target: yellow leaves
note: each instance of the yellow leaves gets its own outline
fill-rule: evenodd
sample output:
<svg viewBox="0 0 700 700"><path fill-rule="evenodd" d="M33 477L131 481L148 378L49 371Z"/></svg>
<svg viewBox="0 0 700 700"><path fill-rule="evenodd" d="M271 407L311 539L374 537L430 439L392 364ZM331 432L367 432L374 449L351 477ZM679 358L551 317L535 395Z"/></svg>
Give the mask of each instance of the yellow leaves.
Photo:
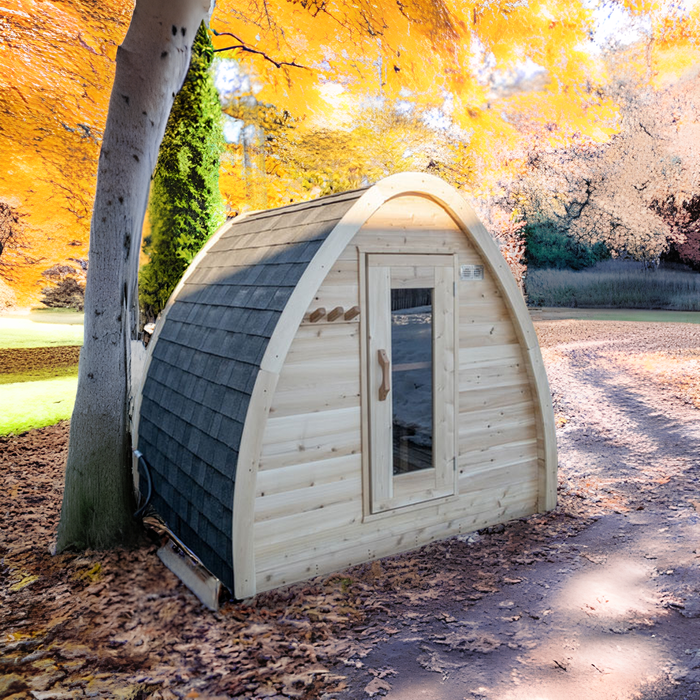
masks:
<svg viewBox="0 0 700 700"><path fill-rule="evenodd" d="M650 14L667 4L664 0L621 0L621 4L632 13L640 15L645 14Z"/></svg>
<svg viewBox="0 0 700 700"><path fill-rule="evenodd" d="M264 23L253 11L248 13L248 22L227 2L219 2L212 22L216 31L230 31L257 48L263 47L268 56L300 63L314 70L287 69L280 71L264 60L256 60L255 67L268 87L260 96L282 106L309 106L313 112L318 105L318 95L313 94L316 80L320 77L339 81L356 92L397 94L403 86L416 90L416 94L435 94L436 90L450 87L442 68L454 68L454 78L462 75L461 46L469 44L461 5L449 5L441 0L412 0L399 6L388 3L352 3L337 0L325 4L322 13L300 11L298 4L282 2L268 4ZM226 46L225 36L216 39L217 49Z"/></svg>
<svg viewBox="0 0 700 700"><path fill-rule="evenodd" d="M402 14L412 23L416 30L435 42L458 42L463 38L466 26L465 18L461 18L456 7L451 8L442 0L406 0L401 7Z"/></svg>
<svg viewBox="0 0 700 700"><path fill-rule="evenodd" d="M564 145L574 132L589 135L594 141L605 141L618 122L614 103L601 97L598 89L607 77L602 61L586 47L593 24L593 12L584 5L563 0L534 0L524 3L503 0L487 4L449 0L411 0L396 6L391 3L367 4L333 0L324 4L322 13L315 2L268 4L265 16L249 9L247 19L227 0L219 1L214 19L216 30L230 31L276 58L297 61L313 70L271 69L272 63L252 57L250 63L265 84L258 97L297 114L312 132L322 126L357 132L358 102L369 99L388 107L399 97L418 113L429 108L437 111L437 122L455 124L464 130L470 157L458 160L467 167L460 180L463 184L479 161L484 181L503 166L503 160L538 134L552 145ZM306 183L319 194L352 185L345 175L337 185L325 176ZM383 166L374 171L365 160L362 164L365 181L376 179ZM290 165L275 167L275 175L290 175ZM444 133L432 132L432 142L446 142ZM410 167L418 164L391 158L395 166ZM381 148L383 139L376 139L369 150ZM323 157L333 169L333 158L324 151ZM449 99L451 110L441 108ZM293 25L295 32L281 31Z"/></svg>
<svg viewBox="0 0 700 700"><path fill-rule="evenodd" d="M19 581L10 586L9 590L12 592L18 592L30 585L40 578L36 575L25 574L21 577Z"/></svg>
<svg viewBox="0 0 700 700"><path fill-rule="evenodd" d="M102 578L103 572L101 563L97 562L92 566L82 570L80 570L73 574L73 579L75 580L82 581L89 584L97 582Z"/></svg>
<svg viewBox="0 0 700 700"><path fill-rule="evenodd" d="M661 87L696 69L698 53L698 41L700 37L700 7L695 6L682 15L671 11L662 14L653 25L653 34L654 40L650 47L653 73L652 80L657 87Z"/></svg>
<svg viewBox="0 0 700 700"><path fill-rule="evenodd" d="M255 76L256 113L232 115L262 127L266 137L280 131L259 104L269 102L294 114L296 133L278 159L232 145L222 163L220 187L233 211L271 206L372 181L392 171L436 164L433 171L461 185L471 184L487 190L503 171L522 168L521 152L539 142L555 148L569 145L574 134L602 143L619 129L619 109L605 91L612 77L652 83L658 89L695 68L700 27L700 7L676 10L668 0L625 0L621 4L631 16L648 18L653 33L606 63L588 40L597 20L589 3L560 0L496 0L486 3L473 0L403 0L399 3L367 0L280 0L246 3L218 0L212 20L213 29L235 35L213 37L217 49L244 44L260 54L234 49L230 52ZM43 261L18 273L20 305L32 303L42 286L40 271L69 259L86 257L98 151L108 104L116 48L125 34L134 0L93 3L10 0L0 14L0 145L2 197L25 214L33 255ZM456 153L443 132L435 131L421 141L414 129L362 130L360 105L369 101L389 109L399 99L417 115L435 109L443 122L461 128L462 152ZM351 156L339 160L333 149L313 154L307 148L308 137L322 130L352 133ZM422 159L403 155L432 141L440 152ZM306 165L313 171L305 181L299 175ZM286 61L301 67L274 65Z"/></svg>
<svg viewBox="0 0 700 700"><path fill-rule="evenodd" d="M647 27L643 32L639 32L639 40L624 52L625 71L658 89L663 88L694 70L697 62L698 42L700 38L700 7L693 3L679 5L666 1L642 0L623 3L627 10L634 16L644 20Z"/></svg>
<svg viewBox="0 0 700 700"><path fill-rule="evenodd" d="M697 68L698 50L694 43L688 42L680 45L657 48L655 52L655 63L659 68L653 77L653 83L654 87L662 89Z"/></svg>
<svg viewBox="0 0 700 700"><path fill-rule="evenodd" d="M527 57L546 66L549 70L565 72L565 67L577 71L578 67L569 60L576 52L576 47L587 40L587 33L591 26L592 13L579 3L562 2L555 0L533 1L526 3L492 3L480 13L477 31L481 42L490 49L500 67L509 67Z"/></svg>
<svg viewBox="0 0 700 700"><path fill-rule="evenodd" d="M231 144L224 160L220 182L221 189L232 211L244 211L246 207L259 208L263 198L266 206L275 206L365 186L395 172L409 170L424 170L432 163L431 167L454 166L459 159L460 171L454 178L466 177L472 168L470 154L463 149L435 138L435 134L416 116L399 115L392 109L355 109L348 112L347 123L343 120L338 128L325 128L311 119L300 125L297 121L295 128L277 125L271 119L264 146L249 143Z"/></svg>

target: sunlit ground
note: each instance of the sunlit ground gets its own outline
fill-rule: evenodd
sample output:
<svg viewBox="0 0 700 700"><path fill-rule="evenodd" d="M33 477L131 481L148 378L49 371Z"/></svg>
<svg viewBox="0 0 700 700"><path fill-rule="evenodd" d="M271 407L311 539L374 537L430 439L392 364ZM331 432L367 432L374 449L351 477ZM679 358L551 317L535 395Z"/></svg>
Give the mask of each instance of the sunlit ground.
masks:
<svg viewBox="0 0 700 700"><path fill-rule="evenodd" d="M83 338L82 315L68 312L50 312L21 316L0 316L0 412L0 435L11 433L18 434L30 429L54 424L61 420L69 419L74 405L77 383L77 364L69 365L60 361L58 367L44 366L48 358L30 352L34 348L54 348L51 353L64 353L70 356L70 346L82 346Z"/></svg>
<svg viewBox="0 0 700 700"><path fill-rule="evenodd" d="M47 316L42 315L20 316L0 316L0 352L7 348L21 348L68 345L83 345L83 334L82 315L55 315L50 317L53 322L47 322ZM68 319L65 323L60 319Z"/></svg>
<svg viewBox="0 0 700 700"><path fill-rule="evenodd" d="M17 434L33 428L47 426L70 418L73 408L77 387L77 376L45 380L0 385L0 404L3 408L0 414L0 436L11 432Z"/></svg>
<svg viewBox="0 0 700 700"><path fill-rule="evenodd" d="M621 321L659 323L687 323L700 324L700 312L690 311L657 310L639 309L615 309L595 308L537 307L529 309L533 320L555 320L572 319L610 321Z"/></svg>

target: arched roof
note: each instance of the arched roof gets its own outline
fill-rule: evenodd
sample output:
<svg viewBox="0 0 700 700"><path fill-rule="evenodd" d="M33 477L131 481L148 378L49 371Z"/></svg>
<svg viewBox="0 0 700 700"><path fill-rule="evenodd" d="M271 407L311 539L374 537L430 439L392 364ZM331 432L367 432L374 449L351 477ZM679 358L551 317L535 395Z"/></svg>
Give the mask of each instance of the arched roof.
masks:
<svg viewBox="0 0 700 700"><path fill-rule="evenodd" d="M254 564L251 543L257 458L266 416L279 374L296 331L327 272L366 221L390 198L413 193L430 198L445 209L470 238L499 285L512 316L535 383L536 400L541 415L547 414L548 388L534 330L518 288L492 238L457 191L433 175L406 173L387 178L369 188L250 215L225 224L194 260L159 320L150 350L141 394L137 398L135 415L139 448L151 465L154 485L153 504L172 529L229 588L235 588L238 598L254 592ZM555 480L543 475L544 508L554 501ZM555 449L554 427L544 420L545 449Z"/></svg>

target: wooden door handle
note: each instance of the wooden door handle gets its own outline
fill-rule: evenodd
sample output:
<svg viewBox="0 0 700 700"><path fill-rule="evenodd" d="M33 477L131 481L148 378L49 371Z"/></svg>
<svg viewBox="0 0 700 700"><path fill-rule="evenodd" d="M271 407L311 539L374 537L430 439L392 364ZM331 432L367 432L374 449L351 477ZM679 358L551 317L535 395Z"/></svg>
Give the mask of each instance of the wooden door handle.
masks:
<svg viewBox="0 0 700 700"><path fill-rule="evenodd" d="M381 348L378 352L378 357L379 363L382 369L382 381L379 390L379 400L384 402L390 390L390 373L389 375L390 367L390 361L387 352Z"/></svg>

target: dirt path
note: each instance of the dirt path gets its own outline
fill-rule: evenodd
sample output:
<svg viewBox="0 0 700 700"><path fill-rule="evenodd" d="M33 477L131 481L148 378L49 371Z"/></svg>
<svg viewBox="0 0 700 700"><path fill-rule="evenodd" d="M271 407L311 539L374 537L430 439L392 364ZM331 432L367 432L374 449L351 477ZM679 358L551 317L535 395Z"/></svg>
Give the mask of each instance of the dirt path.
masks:
<svg viewBox="0 0 700 700"><path fill-rule="evenodd" d="M473 537L475 550L502 538L504 547L493 563L483 558L484 596L475 601L459 586L443 597L394 611L397 632L374 647L351 674L350 686L340 699L359 698L373 677L384 676L369 690L379 690L392 700L486 698L502 700L606 700L634 698L700 699L700 416L683 373L690 358L697 360L700 331L688 326L561 321L537 324L555 402L560 456L560 506L554 514L508 525L501 534L493 531ZM659 354L677 361L659 362Z"/></svg>
<svg viewBox="0 0 700 700"><path fill-rule="evenodd" d="M78 363L80 350L80 346L60 346L56 347L22 348L0 349L0 374L18 374L44 371L48 369L55 369L76 367Z"/></svg>
<svg viewBox="0 0 700 700"><path fill-rule="evenodd" d="M58 519L68 432L66 424L0 439L0 696L20 700L68 700L87 697L153 700L246 698L348 700L385 696L391 700L699 700L700 688L700 325L653 324L585 321L541 321L537 325L554 396L560 452L559 506L554 512L514 522L261 595L248 602L229 602L217 613L208 612L158 561L153 543L135 549L50 556L48 552Z"/></svg>

